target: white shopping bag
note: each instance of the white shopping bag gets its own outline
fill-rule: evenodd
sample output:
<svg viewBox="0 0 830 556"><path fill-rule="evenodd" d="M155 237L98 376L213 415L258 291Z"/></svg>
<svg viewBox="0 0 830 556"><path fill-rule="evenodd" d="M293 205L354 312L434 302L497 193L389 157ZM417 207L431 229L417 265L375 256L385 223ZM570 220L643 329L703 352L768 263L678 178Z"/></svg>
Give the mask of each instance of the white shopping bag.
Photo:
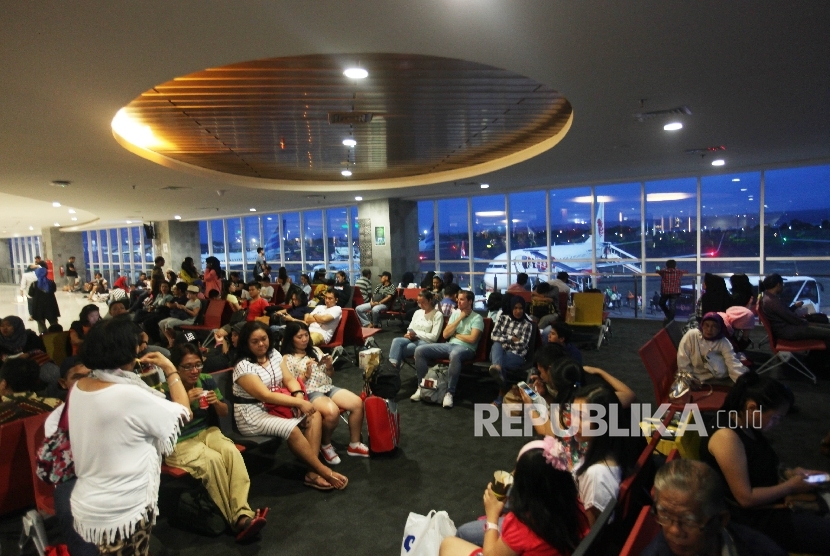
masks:
<svg viewBox="0 0 830 556"><path fill-rule="evenodd" d="M364 371L369 370L374 371L375 368L380 365L381 355L381 348L369 348L371 349L366 349L359 352L359 368Z"/></svg>
<svg viewBox="0 0 830 556"><path fill-rule="evenodd" d="M437 512L433 510L426 516L411 512L408 517L405 528L401 551L401 556L438 556L442 540L446 537L455 535L456 527L445 511Z"/></svg>

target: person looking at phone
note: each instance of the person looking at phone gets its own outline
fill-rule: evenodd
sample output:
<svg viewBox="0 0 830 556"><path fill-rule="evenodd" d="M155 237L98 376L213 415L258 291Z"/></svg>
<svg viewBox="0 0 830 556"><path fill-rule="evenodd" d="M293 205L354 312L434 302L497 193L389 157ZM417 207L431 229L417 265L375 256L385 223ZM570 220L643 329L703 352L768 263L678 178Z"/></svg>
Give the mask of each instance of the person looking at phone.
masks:
<svg viewBox="0 0 830 556"><path fill-rule="evenodd" d="M333 385L332 380L334 369L332 357L313 346L310 340L309 328L304 322L294 321L286 325L280 350L283 356L281 365L285 368L296 378L304 382L309 400L322 417L323 423L321 439L321 452L329 465L338 465L341 461L331 442L332 433L338 425L341 410L349 412L348 421L350 441L347 451L348 456L369 457L369 450L361 441L361 433L363 422L363 402L358 396L351 392Z"/></svg>
<svg viewBox="0 0 830 556"><path fill-rule="evenodd" d="M808 482L809 477L824 472L806 470L799 467L779 472L779 458L764 434L781 421L789 411L794 401L792 393L787 387L775 380L751 371L742 375L730 390L720 411L718 429L706 439L701 447L701 459L712 466L723 478L728 488L727 498L731 501L732 516L735 521L762 531L789 552L799 552L828 554L830 550L830 520L810 511L794 511L787 506L793 502L792 496L813 493L819 484Z"/></svg>
<svg viewBox="0 0 830 556"><path fill-rule="evenodd" d="M495 400L496 405L500 405L503 397L507 392L506 384L510 373L519 370L525 365L532 336L535 332L532 322L526 317L525 300L519 296L513 296L510 302L510 312L504 313L498 319L491 336L493 343L490 356L492 363L488 371L500 387L499 397Z"/></svg>
<svg viewBox="0 0 830 556"><path fill-rule="evenodd" d="M448 391L445 395L442 404L444 408L452 408L454 402L453 398L463 362L473 358L484 327L484 321L481 316L473 311L474 295L470 290L461 290L457 296L458 309L453 312L443 332L443 337L447 342L422 345L416 348L414 356L417 377L419 383L426 376L430 360L445 358L449 358L448 375ZM420 388L409 398L413 401L420 401Z"/></svg>
<svg viewBox="0 0 830 556"><path fill-rule="evenodd" d="M393 339L389 352L388 362L396 369L400 370L403 360L408 357L414 357L416 347L437 342L443 329L444 317L434 304L434 295L430 290L422 289L419 293L417 299L418 309L413 316L406 334L402 337Z"/></svg>

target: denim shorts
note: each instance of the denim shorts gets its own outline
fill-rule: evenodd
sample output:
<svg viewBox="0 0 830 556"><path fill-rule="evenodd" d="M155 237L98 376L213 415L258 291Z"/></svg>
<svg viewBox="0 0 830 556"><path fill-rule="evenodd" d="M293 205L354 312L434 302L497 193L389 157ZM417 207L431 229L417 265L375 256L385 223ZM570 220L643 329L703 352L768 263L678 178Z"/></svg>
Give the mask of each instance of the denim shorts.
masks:
<svg viewBox="0 0 830 556"><path fill-rule="evenodd" d="M317 391L308 393L308 397L310 402L314 402L318 398L324 396L331 397L341 390L341 388L332 385L330 390L326 393Z"/></svg>

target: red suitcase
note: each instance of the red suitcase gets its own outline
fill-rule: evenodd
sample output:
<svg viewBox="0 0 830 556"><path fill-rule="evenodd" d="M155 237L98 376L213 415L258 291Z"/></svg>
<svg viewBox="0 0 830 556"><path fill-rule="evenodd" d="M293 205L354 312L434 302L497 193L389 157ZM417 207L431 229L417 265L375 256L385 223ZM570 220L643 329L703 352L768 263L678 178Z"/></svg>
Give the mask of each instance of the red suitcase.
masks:
<svg viewBox="0 0 830 556"><path fill-rule="evenodd" d="M400 420L397 408L397 403L393 400L389 400L375 396L369 396L364 400L365 415L369 436L369 447L372 452L379 453L392 451L398 446L400 437Z"/></svg>

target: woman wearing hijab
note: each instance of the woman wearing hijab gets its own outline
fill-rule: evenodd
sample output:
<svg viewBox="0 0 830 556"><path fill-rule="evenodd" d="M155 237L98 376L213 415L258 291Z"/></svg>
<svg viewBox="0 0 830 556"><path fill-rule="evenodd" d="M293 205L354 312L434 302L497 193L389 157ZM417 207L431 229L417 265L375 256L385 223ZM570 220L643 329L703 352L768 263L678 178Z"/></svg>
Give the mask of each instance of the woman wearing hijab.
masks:
<svg viewBox="0 0 830 556"><path fill-rule="evenodd" d="M713 379L724 379L728 377L734 382L748 370L738 359L730 343L725 337L725 324L719 313L711 312L704 315L699 328L690 330L684 335L679 344L677 353L678 373L693 375L701 382Z"/></svg>
<svg viewBox="0 0 830 556"><path fill-rule="evenodd" d="M525 310L525 300L519 296L513 296L510 303L510 311L506 311L500 316L491 336L493 343L491 350L491 365L489 370L491 375L503 389L510 373L519 369L525 364L533 332L533 323L527 318ZM495 402L500 403L505 392L500 392L499 398Z"/></svg>
<svg viewBox="0 0 830 556"><path fill-rule="evenodd" d="M12 356L36 350L45 351L44 344L38 335L33 331L27 330L22 319L16 316L11 315L4 318L0 322L0 358L4 359L8 356Z"/></svg>
<svg viewBox="0 0 830 556"><path fill-rule="evenodd" d="M40 334L47 332L46 319L51 326L57 325L60 312L55 294L56 288L55 282L47 278L47 269L39 266L35 271L38 280L30 286L29 295L33 301L31 316L37 323Z"/></svg>

